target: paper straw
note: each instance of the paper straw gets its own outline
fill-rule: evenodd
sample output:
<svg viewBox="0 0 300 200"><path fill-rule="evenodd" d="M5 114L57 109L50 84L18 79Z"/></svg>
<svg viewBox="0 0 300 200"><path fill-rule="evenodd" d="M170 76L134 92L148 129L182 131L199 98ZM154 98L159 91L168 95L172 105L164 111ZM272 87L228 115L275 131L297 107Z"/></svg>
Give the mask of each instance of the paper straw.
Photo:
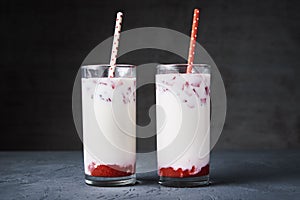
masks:
<svg viewBox="0 0 300 200"><path fill-rule="evenodd" d="M122 12L118 12L117 15L116 19L114 35L112 48L110 62L109 74L107 75L111 78L114 77L115 68L117 56L119 44L120 34L121 30L121 26L123 14Z"/></svg>
<svg viewBox="0 0 300 200"><path fill-rule="evenodd" d="M198 9L194 9L194 13L193 18L192 28L190 42L188 58L188 66L186 72L187 73L191 73L192 69L192 65L194 61L194 57L195 51L196 41L198 29L199 17L199 13L200 13Z"/></svg>

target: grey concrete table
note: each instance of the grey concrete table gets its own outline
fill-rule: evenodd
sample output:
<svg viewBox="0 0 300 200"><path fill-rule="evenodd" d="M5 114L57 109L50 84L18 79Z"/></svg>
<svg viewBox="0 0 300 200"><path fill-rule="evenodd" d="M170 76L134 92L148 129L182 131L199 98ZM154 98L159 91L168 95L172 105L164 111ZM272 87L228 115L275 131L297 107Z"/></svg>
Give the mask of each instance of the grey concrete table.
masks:
<svg viewBox="0 0 300 200"><path fill-rule="evenodd" d="M213 152L211 162L211 185L207 187L191 188L170 188L161 186L157 184L157 176L155 172L144 173L140 173L137 177L139 181L135 186L122 187L94 187L86 185L84 181L82 158L81 152L0 152L0 199L6 200L13 199L103 199L109 200L118 199L231 199L300 199L300 163L299 156L300 150L288 151L235 151ZM139 160L138 164L147 162Z"/></svg>

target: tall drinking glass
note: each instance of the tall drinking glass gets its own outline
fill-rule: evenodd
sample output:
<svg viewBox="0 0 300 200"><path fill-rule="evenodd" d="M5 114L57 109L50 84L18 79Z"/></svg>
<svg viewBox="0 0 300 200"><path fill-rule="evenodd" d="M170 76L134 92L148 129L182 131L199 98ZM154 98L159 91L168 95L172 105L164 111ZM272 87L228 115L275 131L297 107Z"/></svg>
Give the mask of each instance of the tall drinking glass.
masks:
<svg viewBox="0 0 300 200"><path fill-rule="evenodd" d="M136 180L135 175L136 149L136 98L135 94L136 86L136 68L132 65L116 65L114 78L108 78L108 71L111 66L107 65L88 65L81 67L82 79L82 109L83 131L83 142L85 182L90 185L107 186L116 186L134 184Z"/></svg>
<svg viewBox="0 0 300 200"><path fill-rule="evenodd" d="M187 74L186 71L188 64L172 64L164 65L162 64L157 66L156 83L157 126L157 147L158 165L159 183L166 186L187 187L205 185L209 184L210 134L210 66L203 64L192 64L192 73Z"/></svg>

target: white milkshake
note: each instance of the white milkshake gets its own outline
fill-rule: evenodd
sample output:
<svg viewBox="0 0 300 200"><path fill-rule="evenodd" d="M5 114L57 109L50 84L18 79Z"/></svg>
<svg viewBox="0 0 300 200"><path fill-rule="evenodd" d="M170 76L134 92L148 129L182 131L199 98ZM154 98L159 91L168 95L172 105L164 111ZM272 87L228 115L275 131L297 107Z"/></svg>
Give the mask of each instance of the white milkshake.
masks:
<svg viewBox="0 0 300 200"><path fill-rule="evenodd" d="M195 177L208 175L209 171L210 134L210 97L209 93L210 87L210 74L199 73L197 74L186 74L173 73L169 74L156 74L156 103L160 108L157 109L157 135L158 167L160 176L181 178L184 177Z"/></svg>
<svg viewBox="0 0 300 200"><path fill-rule="evenodd" d="M129 176L135 173L136 131L135 119L136 113L135 109L136 105L135 98L136 78L82 78L82 102L84 157L84 166L85 174L88 175L98 177L116 177Z"/></svg>

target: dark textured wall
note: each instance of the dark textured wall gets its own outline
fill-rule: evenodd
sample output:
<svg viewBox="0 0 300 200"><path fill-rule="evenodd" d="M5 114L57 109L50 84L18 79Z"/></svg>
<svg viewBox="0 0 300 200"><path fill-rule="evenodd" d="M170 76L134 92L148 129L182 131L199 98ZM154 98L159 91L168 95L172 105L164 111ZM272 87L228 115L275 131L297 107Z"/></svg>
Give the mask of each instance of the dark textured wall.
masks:
<svg viewBox="0 0 300 200"><path fill-rule="evenodd" d="M1 94L0 103L2 115L0 149L81 149L81 144L73 123L71 107L71 97L74 78L81 63L90 50L113 33L113 26L116 11L121 10L125 13L123 30L147 26L163 27L173 29L189 35L192 12L195 7L202 7L199 37L199 41L215 60L224 79L228 98L228 111L224 131L218 144L218 148L292 148L300 146L300 127L299 84L296 80L300 74L299 66L300 28L299 1L269 0L264 1L238 0L200 0L138 1L100 1L96 0L86 1L82 0L70 1L62 0L46 1L30 0L26 1L10 0L2 0L0 4L1 74ZM178 58L159 51L146 52L140 51L120 59L133 63L160 62L176 62ZM139 114L140 122L147 121L147 112L142 110ZM146 88L139 93L145 97L151 98L150 90Z"/></svg>

